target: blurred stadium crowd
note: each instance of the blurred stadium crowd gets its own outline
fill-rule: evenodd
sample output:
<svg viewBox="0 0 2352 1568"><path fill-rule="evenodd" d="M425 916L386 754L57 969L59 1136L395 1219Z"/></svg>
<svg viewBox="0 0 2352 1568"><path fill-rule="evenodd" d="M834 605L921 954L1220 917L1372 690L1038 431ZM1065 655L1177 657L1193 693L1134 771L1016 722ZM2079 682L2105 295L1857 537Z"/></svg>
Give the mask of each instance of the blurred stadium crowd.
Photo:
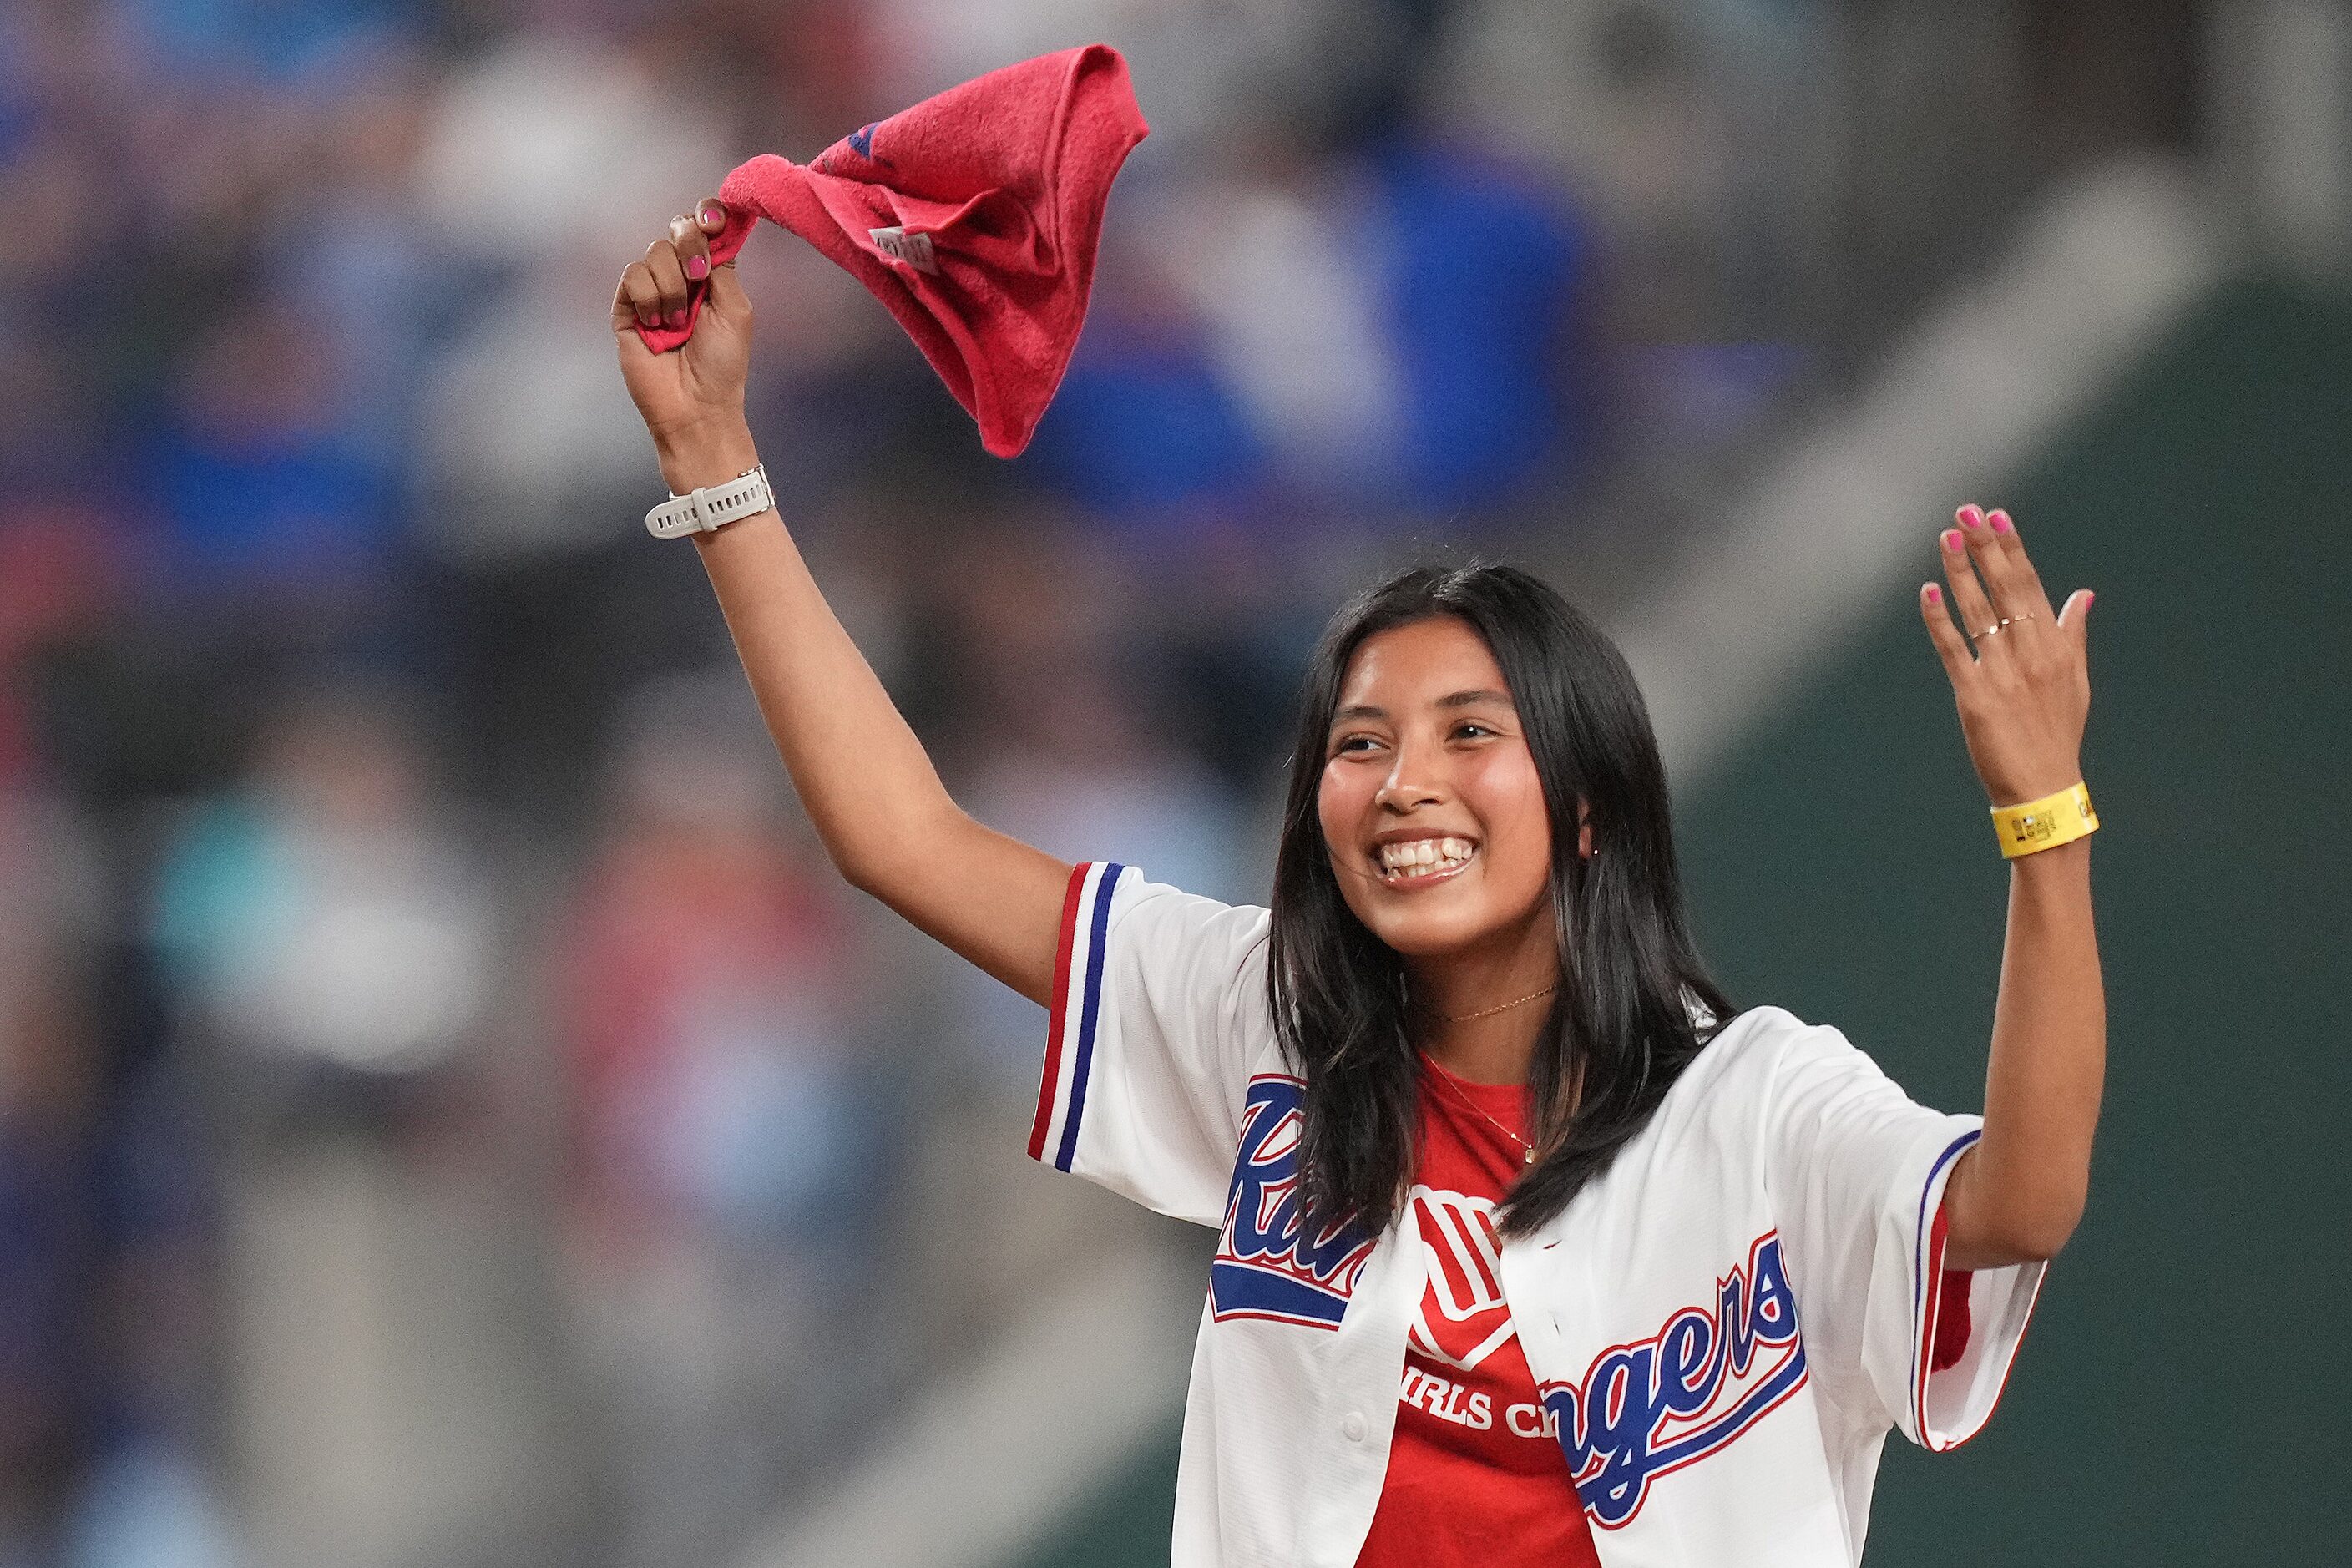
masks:
<svg viewBox="0 0 2352 1568"><path fill-rule="evenodd" d="M1501 0L1112 5L1082 17L1044 0L19 0L0 15L0 1565L718 1562L760 1517L845 1464L910 1388L972 1347L1108 1221L1019 1166L1042 1016L942 962L838 884L795 813L692 552L641 532L660 478L616 374L604 311L618 271L738 160L766 150L806 159L856 125L995 64L1099 36L1127 49L1153 131L1115 193L1087 337L1030 454L996 464L882 310L809 250L772 231L740 263L760 318L750 409L764 458L823 583L975 815L1069 857L1118 858L1204 893L1257 897L1292 680L1330 605L1404 550L1485 547L1563 569L1605 616L1690 509L1678 492L1803 381L1831 285L1808 271L1805 95L1775 89L1819 52L1810 7Z"/></svg>

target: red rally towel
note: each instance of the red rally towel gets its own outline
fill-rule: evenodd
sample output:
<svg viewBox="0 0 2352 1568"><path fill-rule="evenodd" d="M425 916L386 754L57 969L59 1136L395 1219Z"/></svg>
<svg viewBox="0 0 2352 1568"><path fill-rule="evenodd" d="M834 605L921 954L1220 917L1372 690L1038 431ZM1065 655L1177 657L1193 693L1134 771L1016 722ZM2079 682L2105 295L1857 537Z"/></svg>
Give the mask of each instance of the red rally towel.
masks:
<svg viewBox="0 0 2352 1568"><path fill-rule="evenodd" d="M718 193L730 216L709 245L714 267L736 257L761 215L799 235L853 274L892 310L960 403L976 418L986 450L1005 458L1022 452L1062 378L1085 317L1108 191L1131 149L1149 133L1121 56L1108 46L1093 45L1039 57L990 72L855 132L804 166L765 153L732 170ZM687 326L637 329L648 348L660 353L689 339L709 284L689 282Z"/></svg>

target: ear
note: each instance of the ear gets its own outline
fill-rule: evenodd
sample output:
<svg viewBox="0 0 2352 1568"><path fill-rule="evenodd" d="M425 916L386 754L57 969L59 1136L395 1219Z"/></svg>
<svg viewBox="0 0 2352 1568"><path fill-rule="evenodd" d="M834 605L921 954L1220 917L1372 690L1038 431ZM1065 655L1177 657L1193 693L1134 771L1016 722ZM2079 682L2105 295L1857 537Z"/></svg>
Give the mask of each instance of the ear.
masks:
<svg viewBox="0 0 2352 1568"><path fill-rule="evenodd" d="M1589 802L1580 795L1579 802L1579 858L1589 861L1594 854L1590 819Z"/></svg>

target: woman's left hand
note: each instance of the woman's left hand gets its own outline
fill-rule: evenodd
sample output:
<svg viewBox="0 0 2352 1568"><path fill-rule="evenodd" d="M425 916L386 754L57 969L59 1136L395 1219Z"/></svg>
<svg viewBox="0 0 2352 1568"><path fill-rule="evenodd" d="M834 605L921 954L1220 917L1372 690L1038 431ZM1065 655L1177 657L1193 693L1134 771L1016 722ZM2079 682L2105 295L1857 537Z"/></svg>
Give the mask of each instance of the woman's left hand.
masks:
<svg viewBox="0 0 2352 1568"><path fill-rule="evenodd" d="M1950 679L1967 746L1993 805L2012 805L2061 791L2081 780L2080 752L2089 702L2085 626L2093 594L2078 588L2055 614L2011 521L1999 509L1987 515L1971 503L1958 510L1958 525L1942 534L1942 563L1949 587L1949 611L1937 584L1923 584L1919 604L1932 640Z"/></svg>

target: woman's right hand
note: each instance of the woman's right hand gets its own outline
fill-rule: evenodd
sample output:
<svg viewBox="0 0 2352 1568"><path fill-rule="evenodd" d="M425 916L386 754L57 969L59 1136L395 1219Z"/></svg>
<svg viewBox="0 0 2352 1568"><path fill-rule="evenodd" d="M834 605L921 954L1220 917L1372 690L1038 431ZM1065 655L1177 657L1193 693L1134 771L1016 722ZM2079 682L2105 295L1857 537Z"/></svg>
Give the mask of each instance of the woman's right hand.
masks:
<svg viewBox="0 0 2352 1568"><path fill-rule="evenodd" d="M665 453L742 425L753 311L731 261L711 268L708 240L726 225L727 211L715 196L672 221L667 237L652 241L642 258L625 268L613 300L612 321L625 382L660 452ZM638 328L684 327L690 274L709 278L709 289L688 340L678 348L656 354L646 345Z"/></svg>

